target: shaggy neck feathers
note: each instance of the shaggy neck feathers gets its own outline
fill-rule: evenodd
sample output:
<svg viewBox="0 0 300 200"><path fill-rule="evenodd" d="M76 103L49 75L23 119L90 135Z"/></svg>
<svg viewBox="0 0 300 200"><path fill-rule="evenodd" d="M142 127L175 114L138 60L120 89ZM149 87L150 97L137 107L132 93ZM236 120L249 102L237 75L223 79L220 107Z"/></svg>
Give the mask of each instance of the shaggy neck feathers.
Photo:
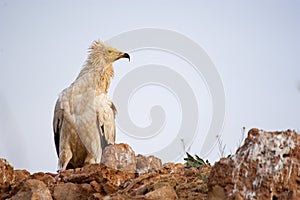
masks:
<svg viewBox="0 0 300 200"><path fill-rule="evenodd" d="M102 93L107 93L110 85L111 79L114 75L114 70L112 64L108 64L107 66L104 62L99 66L105 66L107 67L99 67L94 65L90 62L88 61L87 63L80 72L78 76L75 81L76 81L82 78L86 77L85 81L86 79L88 85L93 85L93 87L96 87L96 90L101 92Z"/></svg>
<svg viewBox="0 0 300 200"><path fill-rule="evenodd" d="M109 64L104 70L101 75L100 77L100 81L98 86L99 86L101 92L107 93L108 89L109 88L111 79L114 75L114 70L112 64Z"/></svg>
<svg viewBox="0 0 300 200"><path fill-rule="evenodd" d="M112 78L114 74L114 70L112 64L113 63L108 62L107 64L107 58L105 52L105 48L104 44L98 41L95 41L89 50L90 50L89 55L87 61L85 65L80 72L76 80L74 81L76 81L83 78L85 81L87 85L91 85L92 87L96 87L95 89L100 92L103 93L107 93L108 89L110 85L111 78Z"/></svg>

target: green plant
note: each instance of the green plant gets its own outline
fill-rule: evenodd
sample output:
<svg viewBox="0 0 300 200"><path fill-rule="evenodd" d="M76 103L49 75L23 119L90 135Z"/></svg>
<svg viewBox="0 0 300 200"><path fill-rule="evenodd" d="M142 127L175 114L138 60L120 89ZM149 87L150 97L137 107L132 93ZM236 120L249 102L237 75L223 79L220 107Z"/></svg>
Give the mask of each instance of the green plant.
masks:
<svg viewBox="0 0 300 200"><path fill-rule="evenodd" d="M187 156L188 157L183 159L186 161L187 167L193 167L198 168L202 165L210 165L209 161L208 160L204 161L203 159L196 155L195 154L195 158L192 156L187 152L186 151Z"/></svg>

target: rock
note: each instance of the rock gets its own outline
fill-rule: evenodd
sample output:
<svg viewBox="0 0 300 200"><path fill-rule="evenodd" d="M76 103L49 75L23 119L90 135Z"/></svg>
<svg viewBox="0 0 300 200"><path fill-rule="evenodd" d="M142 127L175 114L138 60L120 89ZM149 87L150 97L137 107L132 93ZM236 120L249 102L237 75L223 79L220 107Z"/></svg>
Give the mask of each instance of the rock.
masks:
<svg viewBox="0 0 300 200"><path fill-rule="evenodd" d="M170 186L164 186L150 192L145 195L146 199L157 200L161 199L166 200L173 200L178 199L177 195L173 188Z"/></svg>
<svg viewBox="0 0 300 200"><path fill-rule="evenodd" d="M91 185L87 184L78 184L70 183L67 183L63 184L59 184L54 187L53 198L57 200L62 200L60 199L69 200L82 200L89 199L95 191L94 190Z"/></svg>
<svg viewBox="0 0 300 200"><path fill-rule="evenodd" d="M16 170L4 159L0 159L0 199L82 199L108 199L112 200L141 199L200 199L220 200L227 199L231 200L270 199L275 200L300 199L300 136L295 131L275 132L269 132L253 129L249 132L244 144L237 150L236 154L230 157L221 159L212 167L208 165L202 165L198 168L192 167L188 168L186 164L165 163L162 167L160 159L150 156L146 157L141 155L135 156L133 151L127 144L119 144L108 146L104 151L103 164L97 164L87 165L81 168L72 169L61 172L58 179L54 179L53 176L40 172L32 174L25 170Z"/></svg>
<svg viewBox="0 0 300 200"><path fill-rule="evenodd" d="M124 196L126 195L119 194L117 194L113 196L106 196L101 199L103 200L128 200L128 197ZM145 198L133 198L136 200L145 200Z"/></svg>
<svg viewBox="0 0 300 200"><path fill-rule="evenodd" d="M140 154L136 156L136 167L137 173L141 174L146 173L152 172L158 169L162 168L162 163L161 159L158 158L154 156L144 156Z"/></svg>
<svg viewBox="0 0 300 200"><path fill-rule="evenodd" d="M168 173L175 174L184 175L186 172L186 165L181 163L166 163L162 166L164 167L160 170L162 170L165 172L163 173Z"/></svg>
<svg viewBox="0 0 300 200"><path fill-rule="evenodd" d="M96 181L92 181L91 183L90 181L90 185L94 188L93 189L100 194L104 192L103 187L101 184Z"/></svg>
<svg viewBox="0 0 300 200"><path fill-rule="evenodd" d="M34 179L39 180L45 183L47 187L50 187L54 186L55 182L55 181L54 177L51 176L42 172L37 172L39 173L35 173L30 176L31 179Z"/></svg>
<svg viewBox="0 0 300 200"><path fill-rule="evenodd" d="M10 165L6 159L2 159L1 157L0 162L0 194L6 192L9 188L9 187L13 182L15 178L15 175L13 167Z"/></svg>
<svg viewBox="0 0 300 200"><path fill-rule="evenodd" d="M162 167L162 163L160 159L154 156L145 156L138 154L140 155L135 156L135 153L129 145L120 143L122 144L120 144L110 145L105 148L103 152L102 159L101 163L108 166L108 167L122 171L133 173L137 172L137 173L141 174L151 172L156 170Z"/></svg>
<svg viewBox="0 0 300 200"><path fill-rule="evenodd" d="M95 192L100 192L105 195L113 193L122 188L125 183L129 180L135 178L135 174L131 173L128 173L110 168L105 165L101 164L93 164L89 165L73 170L68 170L61 172L60 177L61 181L66 183L67 182L80 184L85 183L89 183L95 190Z"/></svg>
<svg viewBox="0 0 300 200"><path fill-rule="evenodd" d="M122 171L133 173L136 172L136 162L135 153L129 145L121 143L121 144L110 145L105 148L103 152L101 163L111 168L116 169Z"/></svg>
<svg viewBox="0 0 300 200"><path fill-rule="evenodd" d="M300 199L300 135L294 131L276 132L267 132L256 129L250 130L243 146L238 149L235 155L228 158L223 158L213 166L209 179L208 185L209 189L209 199L243 199L247 200L254 199L279 199L283 200L288 199Z"/></svg>
<svg viewBox="0 0 300 200"><path fill-rule="evenodd" d="M225 200L226 198L226 196L225 189L218 185L216 185L212 187L209 194L209 199L214 200Z"/></svg>
<svg viewBox="0 0 300 200"><path fill-rule="evenodd" d="M133 150L126 144L109 145L105 150L103 158L104 163L87 165L81 168L71 169L63 171L59 174L58 178L54 178L52 173L46 173L40 172L32 174L25 170L14 170L6 161L1 164L1 183L7 183L0 186L5 189L0 194L0 199L76 199L109 199L114 200L141 199L198 199L203 200L207 198L207 178L211 167L205 165L199 168L187 168L185 164L180 164L168 163L162 166L161 160L153 156L143 156L141 155L135 156Z"/></svg>
<svg viewBox="0 0 300 200"><path fill-rule="evenodd" d="M91 200L102 200L103 199L103 195L99 193L96 193L92 194L92 195L90 199Z"/></svg>
<svg viewBox="0 0 300 200"><path fill-rule="evenodd" d="M138 177L134 179L122 190L117 192L118 193L106 196L105 199L145 199L154 198L154 196L165 192L157 189L163 188L162 190L167 189L166 194L169 194L169 187L171 187L175 192L177 196L173 198L176 199L192 199L203 200L207 199L207 181L211 166L204 165L198 169L194 168L187 169L185 164L176 164L168 163L158 170L154 172L148 173L143 174ZM188 170L190 175L186 175ZM160 199L165 199L163 198L157 198Z"/></svg>
<svg viewBox="0 0 300 200"><path fill-rule="evenodd" d="M43 182L38 180L32 179L28 179L28 180L24 182L20 190L15 195L10 198L10 200L51 200L52 198L51 194L49 190Z"/></svg>
<svg viewBox="0 0 300 200"><path fill-rule="evenodd" d="M26 170L16 170L14 171L15 177L14 184L17 184L25 180L30 176L30 172L29 172Z"/></svg>

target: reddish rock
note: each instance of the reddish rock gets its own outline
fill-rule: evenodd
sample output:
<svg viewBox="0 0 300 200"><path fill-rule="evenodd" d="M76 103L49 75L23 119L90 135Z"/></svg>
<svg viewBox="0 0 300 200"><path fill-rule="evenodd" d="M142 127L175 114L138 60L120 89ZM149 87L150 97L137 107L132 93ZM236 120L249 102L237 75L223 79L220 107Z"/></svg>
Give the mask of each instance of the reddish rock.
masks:
<svg viewBox="0 0 300 200"><path fill-rule="evenodd" d="M13 182L15 178L14 170L12 166L10 165L6 159L0 159L0 194L6 192L9 188L10 186Z"/></svg>
<svg viewBox="0 0 300 200"><path fill-rule="evenodd" d="M136 172L136 162L135 153L129 145L121 143L121 144L110 145L105 148L103 152L102 157L101 163L111 168L116 169L122 171L133 173Z"/></svg>
<svg viewBox="0 0 300 200"><path fill-rule="evenodd" d="M96 192L101 193L105 192L104 191L103 186L99 183L95 181L91 181L93 182L90 182L90 184Z"/></svg>
<svg viewBox="0 0 300 200"><path fill-rule="evenodd" d="M236 154L228 158L224 158L215 164L211 171L208 184L209 188L209 199L219 200L220 199L232 199L278 199L282 200L293 199L300 199L300 135L293 131L277 132L267 132L256 129L250 130L243 146L242 146L237 150Z"/></svg>
<svg viewBox="0 0 300 200"><path fill-rule="evenodd" d="M15 175L15 179L13 183L11 185L10 196L17 194L23 187L24 186L24 182L29 179L30 175L30 173L26 170L16 170L14 171Z"/></svg>
<svg viewBox="0 0 300 200"><path fill-rule="evenodd" d="M203 200L207 199L207 183L208 175L210 171L210 166L206 165L203 166L198 169L194 168L187 169L184 164L176 164L168 163L160 169L155 172L150 173L146 173L136 178L129 183L123 190L119 191L115 194L109 195L104 198L107 199L145 199L154 198L154 196L164 192L157 189L163 188L167 188L171 187L176 193L178 199L192 199ZM191 172L187 175L186 171ZM156 198L159 199L165 199L163 198Z"/></svg>
<svg viewBox="0 0 300 200"><path fill-rule="evenodd" d="M153 191L146 194L145 197L147 199L156 200L160 199L167 200L173 200L178 199L177 195L173 188L173 187L167 185L159 188Z"/></svg>
<svg viewBox="0 0 300 200"><path fill-rule="evenodd" d="M195 199L200 200L209 199L214 200L233 199L237 200L258 199L284 199L300 199L300 137L295 131L277 132L267 132L253 129L249 132L244 144L237 150L236 154L228 158L223 158L212 167L208 165L202 165L198 168L187 168L186 164L165 163L161 168L161 160L152 156L147 157L139 155L135 157L133 150L128 145L120 144L108 146L104 151L103 161L105 164L95 164L61 172L58 179L41 172L30 175L26 170L14 170L5 159L0 159L0 199L108 199L114 200L139 199Z"/></svg>
<svg viewBox="0 0 300 200"><path fill-rule="evenodd" d="M134 178L136 174L130 173L128 173L110 168L102 164L92 164L94 165L89 165L73 170L68 170L61 172L60 176L60 180L63 182L68 182L81 184L83 183L87 183L92 184L92 187L96 189L95 190L96 192L100 192L104 194L109 194L113 193L122 188L125 183L129 180Z"/></svg>
<svg viewBox="0 0 300 200"><path fill-rule="evenodd" d="M45 183L47 187L51 187L54 186L55 182L55 180L53 176L46 174L42 172L37 172L39 173L35 173L33 174L28 178L33 179L39 180Z"/></svg>
<svg viewBox="0 0 300 200"><path fill-rule="evenodd" d="M177 174L184 175L185 171L186 173L187 167L186 169L186 164L178 163L166 163L162 166L164 167L160 170L163 171L165 173Z"/></svg>
<svg viewBox="0 0 300 200"><path fill-rule="evenodd" d="M222 187L218 185L214 185L210 190L209 195L209 199L212 200L223 200L227 199L225 189ZM237 198L236 200L238 200Z"/></svg>
<svg viewBox="0 0 300 200"><path fill-rule="evenodd" d="M17 184L25 180L30 176L30 172L29 172L26 170L16 170L14 171L15 177L14 184Z"/></svg>
<svg viewBox="0 0 300 200"><path fill-rule="evenodd" d="M58 178L54 179L51 175L40 172L31 175L26 170L6 171L15 176L6 186L6 192L0 194L0 199L82 199L101 199L122 200L133 199L137 200L154 199L206 199L207 195L207 186L206 181L210 170L210 166L203 166L198 169L194 168L186 168L186 164L180 164L168 163L161 167L161 160L153 156L144 157L140 155L136 158L131 148L128 145L121 144L110 146L106 152L104 158L106 165L102 164L97 164L87 165L81 168L66 170L60 173ZM114 156L122 161L112 159L109 155L111 152ZM111 167L115 166L114 169L108 166L108 159L112 162ZM133 156L130 162L124 160Z"/></svg>
<svg viewBox="0 0 300 200"><path fill-rule="evenodd" d="M52 198L51 194L49 190L43 182L38 180L32 179L28 179L23 183L21 188L16 194L12 196L9 200L32 200L51 200Z"/></svg>
<svg viewBox="0 0 300 200"><path fill-rule="evenodd" d="M140 154L136 156L136 167L137 173L141 174L146 173L152 172L158 169L162 168L162 163L161 159L158 158L154 156L144 156Z"/></svg>
<svg viewBox="0 0 300 200"><path fill-rule="evenodd" d="M100 193L96 193L92 194L92 196L90 198L90 200L102 200L104 196Z"/></svg>
<svg viewBox="0 0 300 200"><path fill-rule="evenodd" d="M87 184L79 184L69 183L65 183L63 184L59 184L54 187L53 198L57 200L62 200L60 199L69 200L82 200L89 199L95 191L94 190L91 185Z"/></svg>

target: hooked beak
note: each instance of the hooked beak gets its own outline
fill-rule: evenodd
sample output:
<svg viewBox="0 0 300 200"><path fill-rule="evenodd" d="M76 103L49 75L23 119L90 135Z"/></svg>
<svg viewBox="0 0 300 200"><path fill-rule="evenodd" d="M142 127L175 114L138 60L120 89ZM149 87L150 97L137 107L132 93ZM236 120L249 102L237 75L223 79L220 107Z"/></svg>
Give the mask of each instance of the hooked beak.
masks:
<svg viewBox="0 0 300 200"><path fill-rule="evenodd" d="M130 57L128 53L124 53L122 57L124 58L128 58L130 62Z"/></svg>

